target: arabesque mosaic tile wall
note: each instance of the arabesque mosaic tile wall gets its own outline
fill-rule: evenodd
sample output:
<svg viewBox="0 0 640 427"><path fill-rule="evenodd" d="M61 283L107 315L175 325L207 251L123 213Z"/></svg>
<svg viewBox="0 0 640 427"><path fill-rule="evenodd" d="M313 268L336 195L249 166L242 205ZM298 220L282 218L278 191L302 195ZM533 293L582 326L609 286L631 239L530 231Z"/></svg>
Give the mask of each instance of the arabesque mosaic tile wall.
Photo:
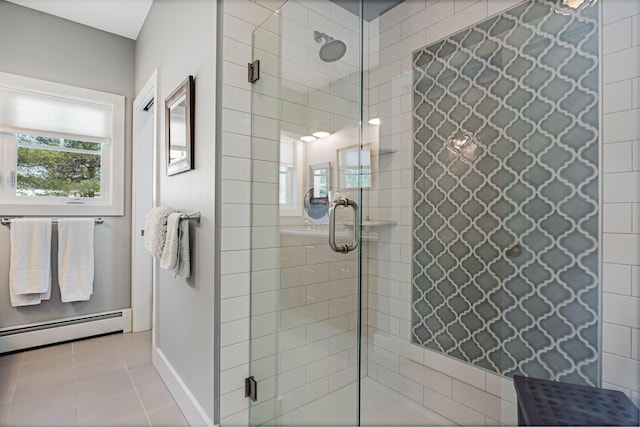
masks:
<svg viewBox="0 0 640 427"><path fill-rule="evenodd" d="M598 382L598 352L599 94L598 7L586 2L577 9L563 5L562 1L532 0L413 53L414 181L413 276L412 334L414 342L509 377L516 374L594 385Z"/></svg>

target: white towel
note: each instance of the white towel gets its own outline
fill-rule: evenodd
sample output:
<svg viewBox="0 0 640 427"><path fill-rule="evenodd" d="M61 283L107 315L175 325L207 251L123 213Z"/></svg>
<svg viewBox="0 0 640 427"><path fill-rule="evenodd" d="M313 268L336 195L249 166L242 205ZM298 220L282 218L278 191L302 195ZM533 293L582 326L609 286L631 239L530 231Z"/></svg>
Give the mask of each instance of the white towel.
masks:
<svg viewBox="0 0 640 427"><path fill-rule="evenodd" d="M179 275L185 278L189 278L190 274L189 221L180 219L182 213L173 213L169 215L167 222L167 233L166 240L160 262L160 267L172 271L174 276Z"/></svg>
<svg viewBox="0 0 640 427"><path fill-rule="evenodd" d="M21 306L38 304L43 300L49 299L51 291L51 219L13 219L11 225L10 235L11 243L9 282L10 298L12 306Z"/></svg>
<svg viewBox="0 0 640 427"><path fill-rule="evenodd" d="M150 210L146 215L145 230L144 235L145 249L153 256L159 258L162 256L167 230L167 219L170 214L176 212L175 208L167 207L157 207Z"/></svg>
<svg viewBox="0 0 640 427"><path fill-rule="evenodd" d="M15 307L22 306L37 305L41 303L42 301L49 300L51 296L51 274L49 274L48 279L48 283L49 283L47 292L39 294L29 294L15 295L10 292L10 301L11 305Z"/></svg>
<svg viewBox="0 0 640 427"><path fill-rule="evenodd" d="M58 219L58 279L62 302L84 301L89 300L93 292L94 268L94 230L95 220L88 218L76 218L72 219Z"/></svg>

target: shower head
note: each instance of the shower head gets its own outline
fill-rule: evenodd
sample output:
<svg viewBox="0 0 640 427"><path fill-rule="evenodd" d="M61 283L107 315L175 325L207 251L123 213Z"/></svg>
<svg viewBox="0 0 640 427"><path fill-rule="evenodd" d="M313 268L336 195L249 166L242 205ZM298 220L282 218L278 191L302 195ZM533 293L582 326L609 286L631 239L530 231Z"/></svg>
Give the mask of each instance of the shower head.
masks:
<svg viewBox="0 0 640 427"><path fill-rule="evenodd" d="M320 49L319 55L321 59L325 62L334 62L338 60L343 57L346 52L346 46L343 41L337 40L331 40L323 45Z"/></svg>
<svg viewBox="0 0 640 427"><path fill-rule="evenodd" d="M346 52L346 47L345 43L340 40L337 40L332 37L318 31L314 31L314 40L319 43L323 43L320 49L319 54L320 59L325 62L334 62L342 58Z"/></svg>

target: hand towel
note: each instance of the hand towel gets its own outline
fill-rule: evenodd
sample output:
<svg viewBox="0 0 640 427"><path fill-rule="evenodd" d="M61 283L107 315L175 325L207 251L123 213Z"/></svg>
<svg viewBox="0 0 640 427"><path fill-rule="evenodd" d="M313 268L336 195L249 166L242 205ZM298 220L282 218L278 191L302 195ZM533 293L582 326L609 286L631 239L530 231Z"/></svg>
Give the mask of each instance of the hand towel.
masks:
<svg viewBox="0 0 640 427"><path fill-rule="evenodd" d="M10 261L9 282L10 298L12 306L22 306L39 304L41 300L50 298L51 286L51 231L52 223L51 219L13 219L11 225L10 236L11 242L10 246L11 250Z"/></svg>
<svg viewBox="0 0 640 427"><path fill-rule="evenodd" d="M42 301L49 300L51 296L51 274L49 274L48 281L48 288L47 292L38 294L29 294L15 295L10 292L10 301L11 305L15 307L22 306L37 305L41 303Z"/></svg>
<svg viewBox="0 0 640 427"><path fill-rule="evenodd" d="M190 277L190 247L189 232L190 220L181 220L179 223L179 246L178 259L172 271L174 276L179 275L186 279Z"/></svg>
<svg viewBox="0 0 640 427"><path fill-rule="evenodd" d="M167 223L167 233L166 240L160 262L160 267L172 271L174 276L179 275L188 279L190 276L189 220L181 220L181 213L173 213L169 215Z"/></svg>
<svg viewBox="0 0 640 427"><path fill-rule="evenodd" d="M163 251L166 238L167 228L167 219L170 214L176 212L175 208L167 207L157 207L150 210L146 215L145 230L144 235L145 249L153 256L159 258L162 256Z"/></svg>
<svg viewBox="0 0 640 427"><path fill-rule="evenodd" d="M94 230L95 220L90 218L75 218L71 219L58 219L58 279L62 302L84 301L89 300L93 292L94 268Z"/></svg>

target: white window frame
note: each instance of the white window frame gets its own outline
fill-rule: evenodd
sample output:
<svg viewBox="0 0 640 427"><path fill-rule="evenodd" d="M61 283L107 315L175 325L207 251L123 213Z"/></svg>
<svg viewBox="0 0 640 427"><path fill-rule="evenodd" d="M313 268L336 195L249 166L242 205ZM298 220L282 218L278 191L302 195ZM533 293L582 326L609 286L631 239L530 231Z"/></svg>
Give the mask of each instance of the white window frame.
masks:
<svg viewBox="0 0 640 427"><path fill-rule="evenodd" d="M26 215L43 216L124 216L125 172L125 96L119 95L0 72L0 87L39 94L54 96L77 101L103 105L111 109L111 136L109 141L101 141L76 135L53 135L45 131L38 133L36 129L27 131L0 128L1 155L0 160L0 216L22 216ZM101 197L96 199L84 198L72 204L67 197L49 197L45 196L31 197L8 195L8 191L16 191L8 188L7 182L12 164L14 171L17 164L17 143L14 136L19 133L41 136L63 137L103 143L101 161ZM12 143L15 148L11 155Z"/></svg>
<svg viewBox="0 0 640 427"><path fill-rule="evenodd" d="M283 184L282 183L282 177L284 174L286 182L285 181L286 186L285 191L286 201L283 203L279 201L281 209L289 209L293 208L295 204L296 177L297 177L296 168L294 165L282 164L282 162L279 166L279 185ZM281 169L285 169L284 173Z"/></svg>

